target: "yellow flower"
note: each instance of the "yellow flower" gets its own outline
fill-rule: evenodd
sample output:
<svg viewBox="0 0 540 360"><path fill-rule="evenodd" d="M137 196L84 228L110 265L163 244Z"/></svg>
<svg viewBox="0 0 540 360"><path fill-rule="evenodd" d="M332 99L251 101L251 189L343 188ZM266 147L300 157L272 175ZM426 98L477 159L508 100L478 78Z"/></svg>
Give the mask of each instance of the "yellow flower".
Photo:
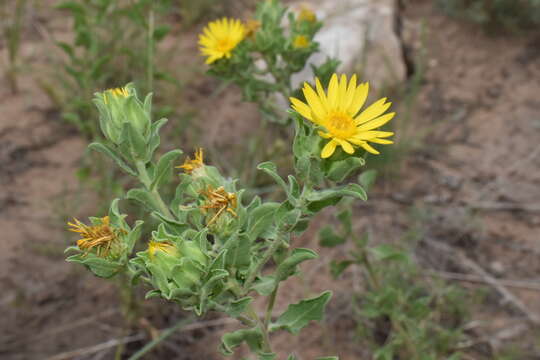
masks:
<svg viewBox="0 0 540 360"><path fill-rule="evenodd" d="M315 14L310 8L307 4L302 4L298 15L298 20L301 21L315 22L317 18Z"/></svg>
<svg viewBox="0 0 540 360"><path fill-rule="evenodd" d="M205 212L209 210L215 211L215 215L207 222L207 226L211 224L225 211L231 213L235 218L237 215L235 211L237 204L237 198L235 193L228 193L222 186L216 189L210 186L208 186L206 190L201 191L201 194L207 198L207 201L201 206L201 210Z"/></svg>
<svg viewBox="0 0 540 360"><path fill-rule="evenodd" d="M110 217L106 216L100 219L101 223L100 225L89 226L74 218L74 223L68 222L68 225L72 228L68 229L73 232L79 233L82 238L77 241L77 246L82 250L87 252L93 249L95 249L97 256L104 257L109 255L111 251L115 252L118 248L119 232L125 232L122 230L115 230L110 227L109 218Z"/></svg>
<svg viewBox="0 0 540 360"><path fill-rule="evenodd" d="M310 44L310 42L308 38L306 36L302 35L297 35L294 39L293 43L293 47L299 49L303 48L307 48Z"/></svg>
<svg viewBox="0 0 540 360"><path fill-rule="evenodd" d="M180 168L184 170L185 173L190 174L195 170L203 166L204 166L203 157L203 150L204 149L200 148L195 152L193 160L188 157L190 156L188 156L182 165L176 167L176 168Z"/></svg>
<svg viewBox="0 0 540 360"><path fill-rule="evenodd" d="M108 105L107 95L113 97L121 97L125 98L129 96L130 95L128 90L124 87L120 88L116 88L110 89L104 92L103 95L103 99L106 105L107 103Z"/></svg>
<svg viewBox="0 0 540 360"><path fill-rule="evenodd" d="M178 254L177 248L172 244L167 242L162 242L151 240L148 244L148 253L151 259L152 258L154 257L156 252L159 251L166 253L166 254L174 256Z"/></svg>
<svg viewBox="0 0 540 360"><path fill-rule="evenodd" d="M240 20L224 18L211 22L204 28L203 33L199 35L199 40L200 50L203 55L208 56L205 64L210 64L221 58L230 58L233 50L244 38L246 34L246 29Z"/></svg>
<svg viewBox="0 0 540 360"><path fill-rule="evenodd" d="M369 83L356 85L357 78L354 74L348 83L346 75L341 75L340 81L335 73L330 80L328 91L325 92L319 79L316 77L316 92L308 83L304 84L303 93L307 101L307 104L295 98L291 98L292 108L308 120L324 129L318 133L321 137L331 140L322 148L321 158L328 158L334 153L336 146L340 145L346 153L353 154L355 150L353 145L362 147L367 151L374 154L380 153L367 142L382 144L393 144L391 140L383 139L393 135L393 132L375 130L388 122L395 116L395 112L384 114L392 104L384 98L380 99L359 113L368 96Z"/></svg>

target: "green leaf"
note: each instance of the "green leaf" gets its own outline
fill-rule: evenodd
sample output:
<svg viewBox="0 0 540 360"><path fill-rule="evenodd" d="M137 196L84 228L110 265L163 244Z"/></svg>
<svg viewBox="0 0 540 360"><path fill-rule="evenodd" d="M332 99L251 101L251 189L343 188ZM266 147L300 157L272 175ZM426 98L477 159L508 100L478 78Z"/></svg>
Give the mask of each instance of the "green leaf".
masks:
<svg viewBox="0 0 540 360"><path fill-rule="evenodd" d="M269 228L273 225L274 217L275 214L280 205L279 203L269 202L270 203L265 203L259 206L252 211L249 218L247 228L247 234L250 238L251 241L255 241L259 236L265 238L265 233L268 233Z"/></svg>
<svg viewBox="0 0 540 360"><path fill-rule="evenodd" d="M160 26L156 26L156 27L153 34L154 39L158 42L162 40L170 31L170 26L168 25L158 25Z"/></svg>
<svg viewBox="0 0 540 360"><path fill-rule="evenodd" d="M157 188L164 183L169 179L172 173L173 164L177 157L179 157L183 153L180 149L176 149L168 152L162 156L160 158L156 167L154 171L153 178L152 182L150 186L150 190Z"/></svg>
<svg viewBox="0 0 540 360"><path fill-rule="evenodd" d="M327 177L331 180L337 182L341 182L354 171L361 167L361 166L365 165L365 159L358 157L347 157L346 159L332 162L327 172Z"/></svg>
<svg viewBox="0 0 540 360"><path fill-rule="evenodd" d="M227 307L226 313L230 316L236 318L243 314L246 310L248 306L252 303L253 299L252 297L245 297L243 298L231 301Z"/></svg>
<svg viewBox="0 0 540 360"><path fill-rule="evenodd" d="M334 278L338 278L350 265L355 263L354 261L350 260L346 260L340 261L332 260L330 264L330 271L331 273Z"/></svg>
<svg viewBox="0 0 540 360"><path fill-rule="evenodd" d="M66 261L79 263L84 265L94 274L99 277L105 278L109 278L115 275L123 268L123 264L113 261L98 257L94 255L89 254L84 257L80 254L67 257Z"/></svg>
<svg viewBox="0 0 540 360"><path fill-rule="evenodd" d="M346 236L352 233L352 212L350 209L346 209L338 213L337 217L338 219L342 224L344 228Z"/></svg>
<svg viewBox="0 0 540 360"><path fill-rule="evenodd" d="M166 124L168 120L164 118L152 123L150 127L150 138L148 144L148 149L147 158L151 158L154 152L160 143L160 139L159 132L162 126ZM147 96L145 100L145 105L144 103L145 108L149 108L151 105L151 100L150 102L151 97Z"/></svg>
<svg viewBox="0 0 540 360"><path fill-rule="evenodd" d="M130 146L130 148L132 155L139 159L145 159L146 154L147 150L147 145L144 138L142 134L138 132L136 128L130 123L123 123L123 127L127 129L127 133L128 139ZM132 99L133 98L128 98L128 101Z"/></svg>
<svg viewBox="0 0 540 360"><path fill-rule="evenodd" d="M128 191L126 198L131 200L135 200L142 204L150 210L159 212L159 208L156 203L152 195L145 189L140 188L136 188Z"/></svg>
<svg viewBox="0 0 540 360"><path fill-rule="evenodd" d="M307 196L307 200L310 202L307 209L313 212L317 212L328 206L336 205L344 196L348 196L356 198L363 200L367 200L367 195L364 190L360 185L356 184L348 184L347 186L338 188L312 192Z"/></svg>
<svg viewBox="0 0 540 360"><path fill-rule="evenodd" d="M366 171L359 175L358 179L359 183L363 186L366 191L369 191L375 182L376 180L377 175L377 171L373 169L371 169Z"/></svg>
<svg viewBox="0 0 540 360"><path fill-rule="evenodd" d="M391 245L387 244L381 244L381 245L374 247L368 249L373 255L377 261L389 261L406 262L410 261L406 253L398 249Z"/></svg>
<svg viewBox="0 0 540 360"><path fill-rule="evenodd" d="M284 329L294 334L298 334L302 328L308 325L310 321L319 321L323 319L324 311L326 305L332 296L332 291L326 291L317 297L309 299L303 300L296 304L289 305L286 311L281 315L279 317L276 322L271 325L271 331L282 329Z"/></svg>
<svg viewBox="0 0 540 360"><path fill-rule="evenodd" d="M226 258L226 265L235 267L241 269L249 267L251 258L250 250L251 248L251 243L249 239L246 235L238 235L228 239L224 247L227 251Z"/></svg>
<svg viewBox="0 0 540 360"><path fill-rule="evenodd" d="M292 251L291 255L278 265L275 274L275 280L276 284L286 279L297 271L297 265L305 261L313 259L318 258L317 253L309 249L297 248Z"/></svg>
<svg viewBox="0 0 540 360"><path fill-rule="evenodd" d="M339 357L335 356L329 356L327 357L322 357L315 359L318 360L339 360Z"/></svg>
<svg viewBox="0 0 540 360"><path fill-rule="evenodd" d="M277 184L281 186L286 193L288 193L288 187L284 180L279 175L277 172L277 168L275 164L272 162L263 162L258 165L257 168L258 169L263 171L272 177Z"/></svg>
<svg viewBox="0 0 540 360"><path fill-rule="evenodd" d="M319 233L319 244L324 247L334 247L341 244L345 243L346 239L345 237L340 236L335 233L330 225L327 225L321 229Z"/></svg>
<svg viewBox="0 0 540 360"><path fill-rule="evenodd" d="M137 173L126 164L115 150L105 145L100 143L94 142L87 147L92 150L100 152L106 155L112 159L121 169L125 171L129 174L136 177Z"/></svg>
<svg viewBox="0 0 540 360"><path fill-rule="evenodd" d="M247 329L243 329L223 335L221 342L220 351L223 355L228 356L232 355L234 353L234 349L238 347L245 342L249 347L251 351L257 353L262 352L263 336L258 327L257 328Z"/></svg>
<svg viewBox="0 0 540 360"><path fill-rule="evenodd" d="M275 278L272 276L262 276L254 283L252 288L258 293L263 296L267 296L269 295L274 291L276 282L275 283Z"/></svg>

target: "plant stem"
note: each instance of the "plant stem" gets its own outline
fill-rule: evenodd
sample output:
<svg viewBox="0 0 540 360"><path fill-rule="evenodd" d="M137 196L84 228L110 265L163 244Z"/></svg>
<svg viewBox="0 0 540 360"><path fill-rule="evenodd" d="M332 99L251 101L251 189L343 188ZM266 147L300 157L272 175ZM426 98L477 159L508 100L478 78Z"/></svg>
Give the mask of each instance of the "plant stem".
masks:
<svg viewBox="0 0 540 360"><path fill-rule="evenodd" d="M257 323L262 333L263 337L263 351L268 353L272 353L271 345L270 340L268 328L265 324L260 318L255 311L251 305L248 308L247 312L250 317Z"/></svg>
<svg viewBox="0 0 540 360"><path fill-rule="evenodd" d="M174 217L168 207L163 200L157 189L150 190L151 181L147 171L145 163L137 159L136 165L139 175L139 179L150 193L154 199L160 210L164 215L172 219Z"/></svg>
<svg viewBox="0 0 540 360"><path fill-rule="evenodd" d="M148 33L147 56L147 81L148 91L151 92L153 91L154 65L153 66L154 57L154 31L155 25L154 16L153 1L151 1L150 6L148 24Z"/></svg>
<svg viewBox="0 0 540 360"><path fill-rule="evenodd" d="M256 264L253 270L249 275L244 284L243 289L243 294L247 294L253 282L264 265L268 262L271 257L277 250L282 243L283 242L282 233L281 231L278 231L278 235L274 242L270 245L266 251Z"/></svg>
<svg viewBox="0 0 540 360"><path fill-rule="evenodd" d="M271 294L269 298L269 302L268 303L264 320L264 324L263 322L265 328L268 329L272 314L275 303L279 286L279 284L277 284L275 288Z"/></svg>

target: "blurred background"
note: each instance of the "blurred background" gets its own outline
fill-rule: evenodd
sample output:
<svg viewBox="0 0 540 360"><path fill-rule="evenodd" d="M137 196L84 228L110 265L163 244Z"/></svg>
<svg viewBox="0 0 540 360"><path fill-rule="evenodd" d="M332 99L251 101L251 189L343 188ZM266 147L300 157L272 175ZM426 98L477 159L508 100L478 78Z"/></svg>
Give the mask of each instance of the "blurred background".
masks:
<svg viewBox="0 0 540 360"><path fill-rule="evenodd" d="M298 246L318 249L321 261L304 265L302 276L287 283L281 307L293 300L328 288L335 291L324 322L310 326L299 338L277 333L275 344L282 357L293 351L306 360L321 354L338 354L341 359L540 359L540 167L540 0L314 0L306 2L325 23L320 40L322 50L343 60L342 71L357 73L372 84L375 96L387 96L394 102L396 142L379 157L370 157L359 181L369 188L370 200L356 206L351 226L359 242L391 245L400 251L376 264L384 286L371 288L354 262L343 271L359 244L322 242L316 225L295 241ZM242 101L239 89L207 76L204 62L198 51L197 36L206 22L225 15L246 20L252 15L258 0L71 0L0 0L0 358L5 359L127 359L174 324L180 324L160 345L144 355L143 359L221 359L216 350L222 333L238 325L213 314L193 320L176 306L159 299L144 300L144 285L134 298L125 299L115 283L95 278L81 267L65 262L63 251L76 238L65 230L68 219L104 214L111 199L120 195L133 181L115 170L109 161L86 150L87 144L98 136L97 113L91 101L94 92L133 81L141 93L155 92L155 117L169 117L164 133L163 152L181 146L186 154L201 146L207 150L208 161L229 175L247 181L259 194L268 194L267 184L253 176L253 159L243 157L246 148L258 146L250 137L261 121L257 106ZM268 129L276 147L291 146L278 128ZM337 223L330 212L323 212L316 223ZM137 308L137 319L126 319L125 306ZM129 222L141 216L126 203Z"/></svg>

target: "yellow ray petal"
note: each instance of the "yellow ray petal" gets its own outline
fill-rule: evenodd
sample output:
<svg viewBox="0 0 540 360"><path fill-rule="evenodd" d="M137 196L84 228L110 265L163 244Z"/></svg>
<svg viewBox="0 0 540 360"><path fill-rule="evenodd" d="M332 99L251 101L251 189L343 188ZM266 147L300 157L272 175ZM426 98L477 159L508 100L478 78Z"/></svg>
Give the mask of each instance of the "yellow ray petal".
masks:
<svg viewBox="0 0 540 360"><path fill-rule="evenodd" d="M337 145L337 142L333 140L331 140L324 146L321 153L321 157L323 158L327 158L331 156L334 152Z"/></svg>
<svg viewBox="0 0 540 360"><path fill-rule="evenodd" d="M329 109L332 109L336 107L336 105L338 97L338 86L339 86L338 82L338 78L337 74L334 73L331 78L329 85L328 92L328 101Z"/></svg>
<svg viewBox="0 0 540 360"><path fill-rule="evenodd" d="M338 107L342 111L346 109L345 104L345 100L347 93L347 78L345 74L342 74L339 82L338 89L338 99L337 103Z"/></svg>
<svg viewBox="0 0 540 360"><path fill-rule="evenodd" d="M323 138L327 139L332 137L331 134L321 131L318 131L318 135L322 137Z"/></svg>
<svg viewBox="0 0 540 360"><path fill-rule="evenodd" d="M356 78L357 80L356 74L353 74L353 75L350 80L349 84L347 88L345 97L344 97L342 105L344 110L348 111L354 97L354 95L356 91ZM349 113L350 116L355 115Z"/></svg>
<svg viewBox="0 0 540 360"><path fill-rule="evenodd" d="M392 112L379 117L372 120L362 125L357 128L358 131L364 131L376 129L390 121L395 115L395 112Z"/></svg>
<svg viewBox="0 0 540 360"><path fill-rule="evenodd" d="M360 115L355 118L355 124L358 125L362 124L371 120L384 113L391 106L391 102L385 103L387 98L382 98L377 101L360 113Z"/></svg>
<svg viewBox="0 0 540 360"><path fill-rule="evenodd" d="M370 145L367 143L365 143L361 145L365 150L373 154L380 154L380 152L378 151Z"/></svg>
<svg viewBox="0 0 540 360"><path fill-rule="evenodd" d="M295 98L291 97L292 98L289 98L292 104L293 109L295 110L301 115L305 118L311 121L313 121L313 119L311 115L311 109L308 105L301 101Z"/></svg>
<svg viewBox="0 0 540 360"><path fill-rule="evenodd" d="M303 90L304 95L309 105L316 116L320 119L324 118L326 114L326 111L321 103L320 99L317 95L313 89L309 84L305 83Z"/></svg>
<svg viewBox="0 0 540 360"><path fill-rule="evenodd" d="M364 104L367 98L369 90L369 83L364 83L359 85L356 89L354 93L353 98L348 108L348 113L352 115L350 116L355 116Z"/></svg>
<svg viewBox="0 0 540 360"><path fill-rule="evenodd" d="M394 133L393 132L381 131L362 131L353 136L354 139L363 140L369 140L375 138L382 137L380 138L388 137L394 135Z"/></svg>
<svg viewBox="0 0 540 360"><path fill-rule="evenodd" d="M328 100L326 94L322 85L319 79L317 77L316 80L316 87L317 93L320 99L322 106L324 107L327 112L328 110Z"/></svg>
<svg viewBox="0 0 540 360"><path fill-rule="evenodd" d="M348 141L339 139L335 139L347 154L353 154L355 150L354 149L353 147Z"/></svg>
<svg viewBox="0 0 540 360"><path fill-rule="evenodd" d="M369 141L374 143L381 144L391 144L395 143L391 140L386 139L374 138L375 139L370 139Z"/></svg>

